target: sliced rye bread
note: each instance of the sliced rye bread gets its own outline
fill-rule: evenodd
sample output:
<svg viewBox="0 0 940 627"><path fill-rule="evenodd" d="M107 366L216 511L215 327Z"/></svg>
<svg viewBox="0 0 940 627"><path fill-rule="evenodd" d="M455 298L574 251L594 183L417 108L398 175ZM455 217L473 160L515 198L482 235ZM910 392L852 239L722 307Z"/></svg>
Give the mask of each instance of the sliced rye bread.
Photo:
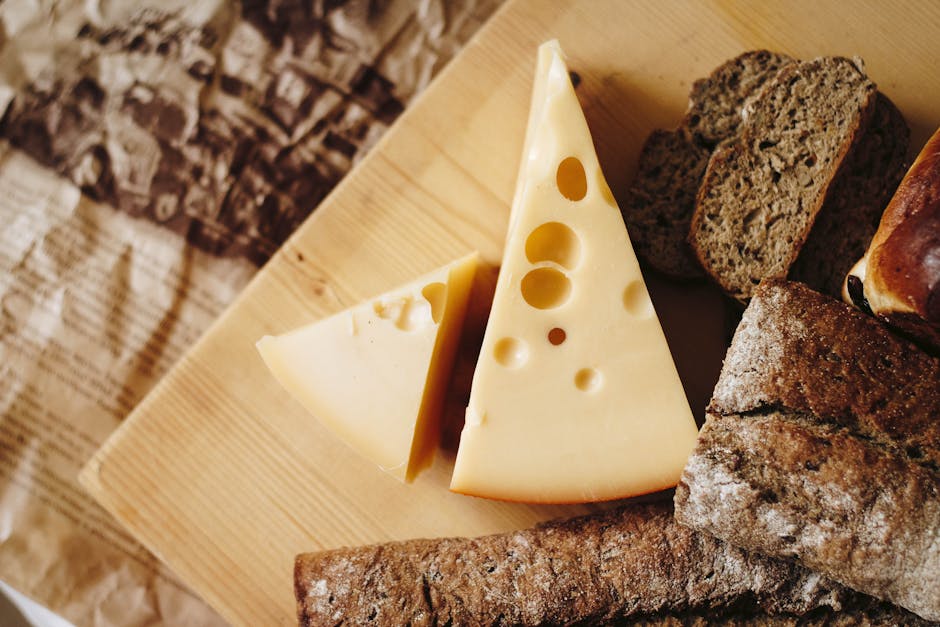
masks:
<svg viewBox="0 0 940 627"><path fill-rule="evenodd" d="M655 130L647 139L640 154L636 176L622 206L622 212L635 249L638 255L659 272L676 279L692 279L704 276L701 268L688 246L687 238L696 195L710 155L716 144L736 134L741 119L740 110L746 100L750 97L785 64L793 62L788 56L763 50L746 52L722 64L707 77L696 81L691 91L688 109L680 127L674 131Z"/></svg>
<svg viewBox="0 0 940 627"><path fill-rule="evenodd" d="M745 303L762 278L786 276L805 242L839 168L856 139L866 131L876 103L876 86L853 61L839 57L827 57L784 66L743 111L745 120L737 136L720 145L712 155L697 196L689 234L690 245L705 270L731 297Z"/></svg>
<svg viewBox="0 0 940 627"><path fill-rule="evenodd" d="M722 142L736 135L742 121L741 110L747 100L757 93L783 67L797 61L790 56L765 50L755 50L746 52L720 65L707 77L695 81L691 90L689 106L682 124L700 145L712 149Z"/></svg>
<svg viewBox="0 0 940 627"><path fill-rule="evenodd" d="M707 412L707 419L675 493L677 521L747 550L793 560L864 593L893 602L929 620L940 620L940 369L940 362L890 332L884 325L845 304L815 292L800 283L765 281L756 291L735 334Z"/></svg>
<svg viewBox="0 0 940 627"><path fill-rule="evenodd" d="M396 625L592 625L627 619L652 624L698 624L719 615L753 616L754 612L774 614L831 616L833 611L862 608L869 612L893 616L895 623L914 618L901 610L883 606L794 564L752 555L677 524L668 503L631 505L603 513L543 524L531 529L471 539L450 538L408 541L298 555L295 567L295 590L301 626L345 624Z"/></svg>
<svg viewBox="0 0 940 627"><path fill-rule="evenodd" d="M815 290L836 297L840 296L843 282L855 261L863 255L876 231L882 214L892 197L907 169L907 156L910 145L910 131L903 116L887 97L878 93L872 120L864 133L845 159L834 180L809 235L789 273L789 279L806 283Z"/></svg>
<svg viewBox="0 0 940 627"><path fill-rule="evenodd" d="M657 271L675 279L689 279L705 276L687 244L687 236L696 194L710 156L710 151L694 142L683 127L673 131L655 130L646 140L639 159L637 176L623 203L622 213L636 253Z"/></svg>

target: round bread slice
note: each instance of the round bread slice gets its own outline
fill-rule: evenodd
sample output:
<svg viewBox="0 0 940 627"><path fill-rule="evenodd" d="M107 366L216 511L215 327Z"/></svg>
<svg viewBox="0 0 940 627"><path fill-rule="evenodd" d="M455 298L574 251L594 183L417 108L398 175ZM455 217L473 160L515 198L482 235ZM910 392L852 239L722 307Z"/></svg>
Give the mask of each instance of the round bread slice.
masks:
<svg viewBox="0 0 940 627"><path fill-rule="evenodd" d="M854 263L865 251L878 226L879 220L906 171L908 150L910 143L910 131L901 113L888 98L879 92L871 122L866 130L853 147L840 168L817 217L811 232L789 274L789 279L803 282L820 292L839 297L844 279Z"/></svg>
<svg viewBox="0 0 940 627"><path fill-rule="evenodd" d="M807 238L838 169L855 140L868 125L876 100L876 86L852 60L840 57L828 57L785 66L744 111L745 121L738 135L719 146L712 155L698 193L689 235L691 246L706 272L732 297L745 303L763 277L786 277Z"/></svg>
<svg viewBox="0 0 940 627"><path fill-rule="evenodd" d="M689 107L682 124L699 144L713 148L720 142L736 135L742 120L741 110L747 99L758 92L782 67L796 61L790 56L765 50L755 50L746 52L720 65L707 77L694 82L690 95Z"/></svg>
<svg viewBox="0 0 940 627"><path fill-rule="evenodd" d="M684 129L674 131L654 130L645 143L640 156L637 176L623 204L623 215L635 252L658 271L672 278L689 279L704 276L687 243L687 235L697 192L710 155L709 150L695 143Z"/></svg>
<svg viewBox="0 0 940 627"><path fill-rule="evenodd" d="M775 75L779 68L795 61L790 57L763 49L744 53L723 63L707 77L695 81L691 90L688 110L679 128L673 131L654 130L646 141L640 155L637 175L622 206L624 218L637 254L656 270L674 279L685 280L704 277L703 271L689 248L687 240L696 197L711 151L718 142L736 134L741 120L741 108L750 97Z"/></svg>

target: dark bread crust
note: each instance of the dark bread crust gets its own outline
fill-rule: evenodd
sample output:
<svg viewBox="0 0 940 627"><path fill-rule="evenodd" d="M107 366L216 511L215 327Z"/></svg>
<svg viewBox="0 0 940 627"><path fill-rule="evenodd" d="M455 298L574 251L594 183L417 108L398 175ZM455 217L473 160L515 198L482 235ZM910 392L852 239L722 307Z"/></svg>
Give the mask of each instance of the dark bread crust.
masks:
<svg viewBox="0 0 940 627"><path fill-rule="evenodd" d="M904 178L887 207L867 253L868 261L863 281L864 293L874 313L926 345L936 352L940 352L940 131L936 131L926 144Z"/></svg>
<svg viewBox="0 0 940 627"><path fill-rule="evenodd" d="M767 280L758 288L737 330L708 410L708 417L675 494L677 520L743 548L795 560L860 591L894 602L932 621L940 618L940 362L888 331L883 325L849 306L816 293L801 284Z"/></svg>
<svg viewBox="0 0 940 627"><path fill-rule="evenodd" d="M690 246L707 273L732 297L745 303L761 278L786 276L811 230L838 169L855 140L867 128L876 100L876 87L853 61L839 57L827 57L785 66L751 101L739 135L719 146L712 155L698 193L689 236Z"/></svg>
<svg viewBox="0 0 940 627"><path fill-rule="evenodd" d="M797 614L870 606L871 600L796 565L751 554L677 524L668 503L630 506L600 514L544 524L527 530L472 539L417 540L299 555L296 560L295 585L300 625L349 624L398 625L532 625L609 624L614 620L689 621L733 610L737 615L758 611Z"/></svg>
<svg viewBox="0 0 940 627"><path fill-rule="evenodd" d="M702 627L720 625L727 627L873 627L877 626L892 627L936 627L938 623L925 620L892 604L880 601L864 595L856 594L856 599L845 602L839 612L827 607L821 607L803 615L729 612L719 611L695 612L625 621L614 623L618 625L669 627Z"/></svg>
<svg viewBox="0 0 940 627"><path fill-rule="evenodd" d="M877 316L890 326L916 342L926 351L936 356L940 356L940 323L933 322L926 320L924 316L916 313L894 311L880 312ZM939 296L933 300L940 302L940 293L934 289L933 293ZM936 225L935 229L940 230L940 225Z"/></svg>
<svg viewBox="0 0 940 627"><path fill-rule="evenodd" d="M707 411L720 415L749 412L767 407L781 407L809 413L846 426L873 440L918 446L924 458L940 467L940 361L917 349L912 343L889 332L884 325L841 302L817 293L799 283L767 280L758 290L759 298L747 309L737 329Z"/></svg>

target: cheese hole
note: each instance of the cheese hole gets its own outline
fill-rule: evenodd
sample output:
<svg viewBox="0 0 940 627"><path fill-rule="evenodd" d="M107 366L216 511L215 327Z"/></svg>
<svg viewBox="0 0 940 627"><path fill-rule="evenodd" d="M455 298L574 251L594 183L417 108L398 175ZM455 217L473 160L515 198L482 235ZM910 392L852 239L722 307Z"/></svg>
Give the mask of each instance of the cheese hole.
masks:
<svg viewBox="0 0 940 627"><path fill-rule="evenodd" d="M569 299L571 288L571 281L561 272L553 268L544 267L532 270L524 276L521 282L521 294L528 304L537 309L548 309L555 308L565 303Z"/></svg>
<svg viewBox="0 0 940 627"><path fill-rule="evenodd" d="M544 261L552 261L568 269L573 269L577 264L581 255L581 245L579 237L570 227L558 222L547 222L533 230L527 238L525 247L527 259L532 263Z"/></svg>
<svg viewBox="0 0 940 627"><path fill-rule="evenodd" d="M378 317L387 320L396 321L401 315L404 303L403 299L394 299L396 300L382 301L377 301L373 303L373 308Z"/></svg>
<svg viewBox="0 0 940 627"><path fill-rule="evenodd" d="M645 318L650 317L653 313L653 307L648 295L645 290L641 281L637 280L629 283L623 293L623 306L628 313L639 318Z"/></svg>
<svg viewBox="0 0 940 627"><path fill-rule="evenodd" d="M431 306L431 316L435 324L440 323L442 316L446 301L446 285L440 282L435 282L425 286L422 290L422 294Z"/></svg>
<svg viewBox="0 0 940 627"><path fill-rule="evenodd" d="M401 330L410 332L419 330L428 325L431 321L431 307L427 302L415 299L408 298L403 305L401 314L395 324Z"/></svg>
<svg viewBox="0 0 940 627"><path fill-rule="evenodd" d="M409 332L416 331L424 327L432 321L432 309L429 303L423 300L418 300L410 296L386 301L377 301L373 304L373 308L378 317L393 322L398 329Z"/></svg>
<svg viewBox="0 0 940 627"><path fill-rule="evenodd" d="M596 390L603 384L603 376L599 371L593 368L583 368L576 373L574 381L577 388L582 391L587 392L591 392Z"/></svg>
<svg viewBox="0 0 940 627"><path fill-rule="evenodd" d="M498 340L494 348L494 357L498 363L508 368L516 368L520 367L526 363L528 359L528 347L525 341L517 338L510 337L506 337Z"/></svg>
<svg viewBox="0 0 940 627"><path fill-rule="evenodd" d="M566 332L561 328L555 327L549 331L548 335L548 339L551 344L556 346L562 344L566 339Z"/></svg>
<svg viewBox="0 0 940 627"><path fill-rule="evenodd" d="M556 184L561 194L566 198L573 201L578 201L584 198L587 192L587 182L584 168L579 159L572 157L567 157L559 164L556 175Z"/></svg>

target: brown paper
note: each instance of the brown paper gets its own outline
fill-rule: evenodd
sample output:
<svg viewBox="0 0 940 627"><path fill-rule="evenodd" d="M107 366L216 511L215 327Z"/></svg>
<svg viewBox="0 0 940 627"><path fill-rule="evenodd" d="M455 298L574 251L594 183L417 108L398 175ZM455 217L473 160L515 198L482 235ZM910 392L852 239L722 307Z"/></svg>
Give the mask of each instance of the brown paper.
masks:
<svg viewBox="0 0 940 627"><path fill-rule="evenodd" d="M74 476L96 448L222 310L256 270L357 161L495 8L496 1L348 2L337 7L295 2L230 4L193 0L147 9L119 2L10 2L0 5L0 137L0 367L0 578L80 625L218 624L222 621L80 490Z"/></svg>

